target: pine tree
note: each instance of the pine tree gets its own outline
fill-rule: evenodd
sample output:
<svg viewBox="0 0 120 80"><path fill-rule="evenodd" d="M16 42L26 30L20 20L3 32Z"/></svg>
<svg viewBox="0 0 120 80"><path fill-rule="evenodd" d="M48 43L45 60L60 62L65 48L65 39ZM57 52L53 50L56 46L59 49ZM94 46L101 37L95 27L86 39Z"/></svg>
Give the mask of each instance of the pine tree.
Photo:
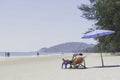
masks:
<svg viewBox="0 0 120 80"><path fill-rule="evenodd" d="M95 25L99 27L98 28L105 30L108 29L106 30L111 30L116 31L116 33L112 35L102 37L98 38L97 38L99 42L98 46L99 45L102 45L104 51L107 51L120 52L120 1L118 0L90 0L91 4L89 5L82 4L79 8L79 9L83 11L83 17L85 17L85 18L90 20L94 20L96 21Z"/></svg>

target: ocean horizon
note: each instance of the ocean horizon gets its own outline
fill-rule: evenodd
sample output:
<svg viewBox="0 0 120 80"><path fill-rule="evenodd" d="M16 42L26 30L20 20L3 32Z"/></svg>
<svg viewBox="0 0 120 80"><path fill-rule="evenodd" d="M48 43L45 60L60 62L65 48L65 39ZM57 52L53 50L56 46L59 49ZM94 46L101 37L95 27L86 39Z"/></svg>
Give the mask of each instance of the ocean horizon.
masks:
<svg viewBox="0 0 120 80"><path fill-rule="evenodd" d="M9 52L10 54L9 58L10 57L26 57L39 56L47 56L58 55L69 54L71 53L59 53L61 52L53 53L40 53L40 51L38 56L37 53L38 52ZM7 52L0 52L0 57L8 57L4 55L6 54L5 53Z"/></svg>

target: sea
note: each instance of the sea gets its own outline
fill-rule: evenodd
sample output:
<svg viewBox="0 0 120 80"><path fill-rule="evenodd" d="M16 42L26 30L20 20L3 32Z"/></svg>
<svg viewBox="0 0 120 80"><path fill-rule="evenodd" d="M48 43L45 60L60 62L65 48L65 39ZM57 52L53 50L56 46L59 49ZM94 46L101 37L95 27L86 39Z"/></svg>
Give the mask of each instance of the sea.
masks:
<svg viewBox="0 0 120 80"><path fill-rule="evenodd" d="M38 52L9 52L10 54L9 58L10 57L29 57L42 56L51 56L58 55L71 54L69 53L59 53L61 52L57 53L40 53L40 51L38 56L37 53ZM0 52L0 57L4 57L2 58L6 57L5 54L7 52Z"/></svg>

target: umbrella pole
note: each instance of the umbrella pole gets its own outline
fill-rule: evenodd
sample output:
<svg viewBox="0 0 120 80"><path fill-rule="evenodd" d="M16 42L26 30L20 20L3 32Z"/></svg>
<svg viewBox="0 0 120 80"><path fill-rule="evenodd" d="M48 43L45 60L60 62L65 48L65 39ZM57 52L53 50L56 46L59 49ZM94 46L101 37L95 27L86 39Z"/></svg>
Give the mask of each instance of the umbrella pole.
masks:
<svg viewBox="0 0 120 80"><path fill-rule="evenodd" d="M102 67L104 67L104 65L102 53L102 44L101 47L100 57L101 56Z"/></svg>
<svg viewBox="0 0 120 80"><path fill-rule="evenodd" d="M84 61L84 68L86 68L85 58Z"/></svg>
<svg viewBox="0 0 120 80"><path fill-rule="evenodd" d="M100 53L102 65L103 68L104 65L102 53L101 51Z"/></svg>

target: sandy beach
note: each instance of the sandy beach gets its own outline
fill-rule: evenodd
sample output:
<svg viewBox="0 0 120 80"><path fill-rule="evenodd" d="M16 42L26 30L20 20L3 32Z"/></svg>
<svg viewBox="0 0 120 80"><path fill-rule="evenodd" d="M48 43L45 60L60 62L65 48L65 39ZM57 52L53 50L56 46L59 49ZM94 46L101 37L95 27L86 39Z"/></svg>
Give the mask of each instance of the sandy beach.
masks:
<svg viewBox="0 0 120 80"><path fill-rule="evenodd" d="M73 55L58 55L52 56L40 57L33 57L15 58L1 58L0 61L0 80L119 80L120 78L119 73L120 75L120 56L103 55L103 56L105 67L101 67L101 65L100 54L98 53L96 54L87 54L87 56L85 60L86 62L87 69L61 69L62 58L66 58L71 59L71 56Z"/></svg>

